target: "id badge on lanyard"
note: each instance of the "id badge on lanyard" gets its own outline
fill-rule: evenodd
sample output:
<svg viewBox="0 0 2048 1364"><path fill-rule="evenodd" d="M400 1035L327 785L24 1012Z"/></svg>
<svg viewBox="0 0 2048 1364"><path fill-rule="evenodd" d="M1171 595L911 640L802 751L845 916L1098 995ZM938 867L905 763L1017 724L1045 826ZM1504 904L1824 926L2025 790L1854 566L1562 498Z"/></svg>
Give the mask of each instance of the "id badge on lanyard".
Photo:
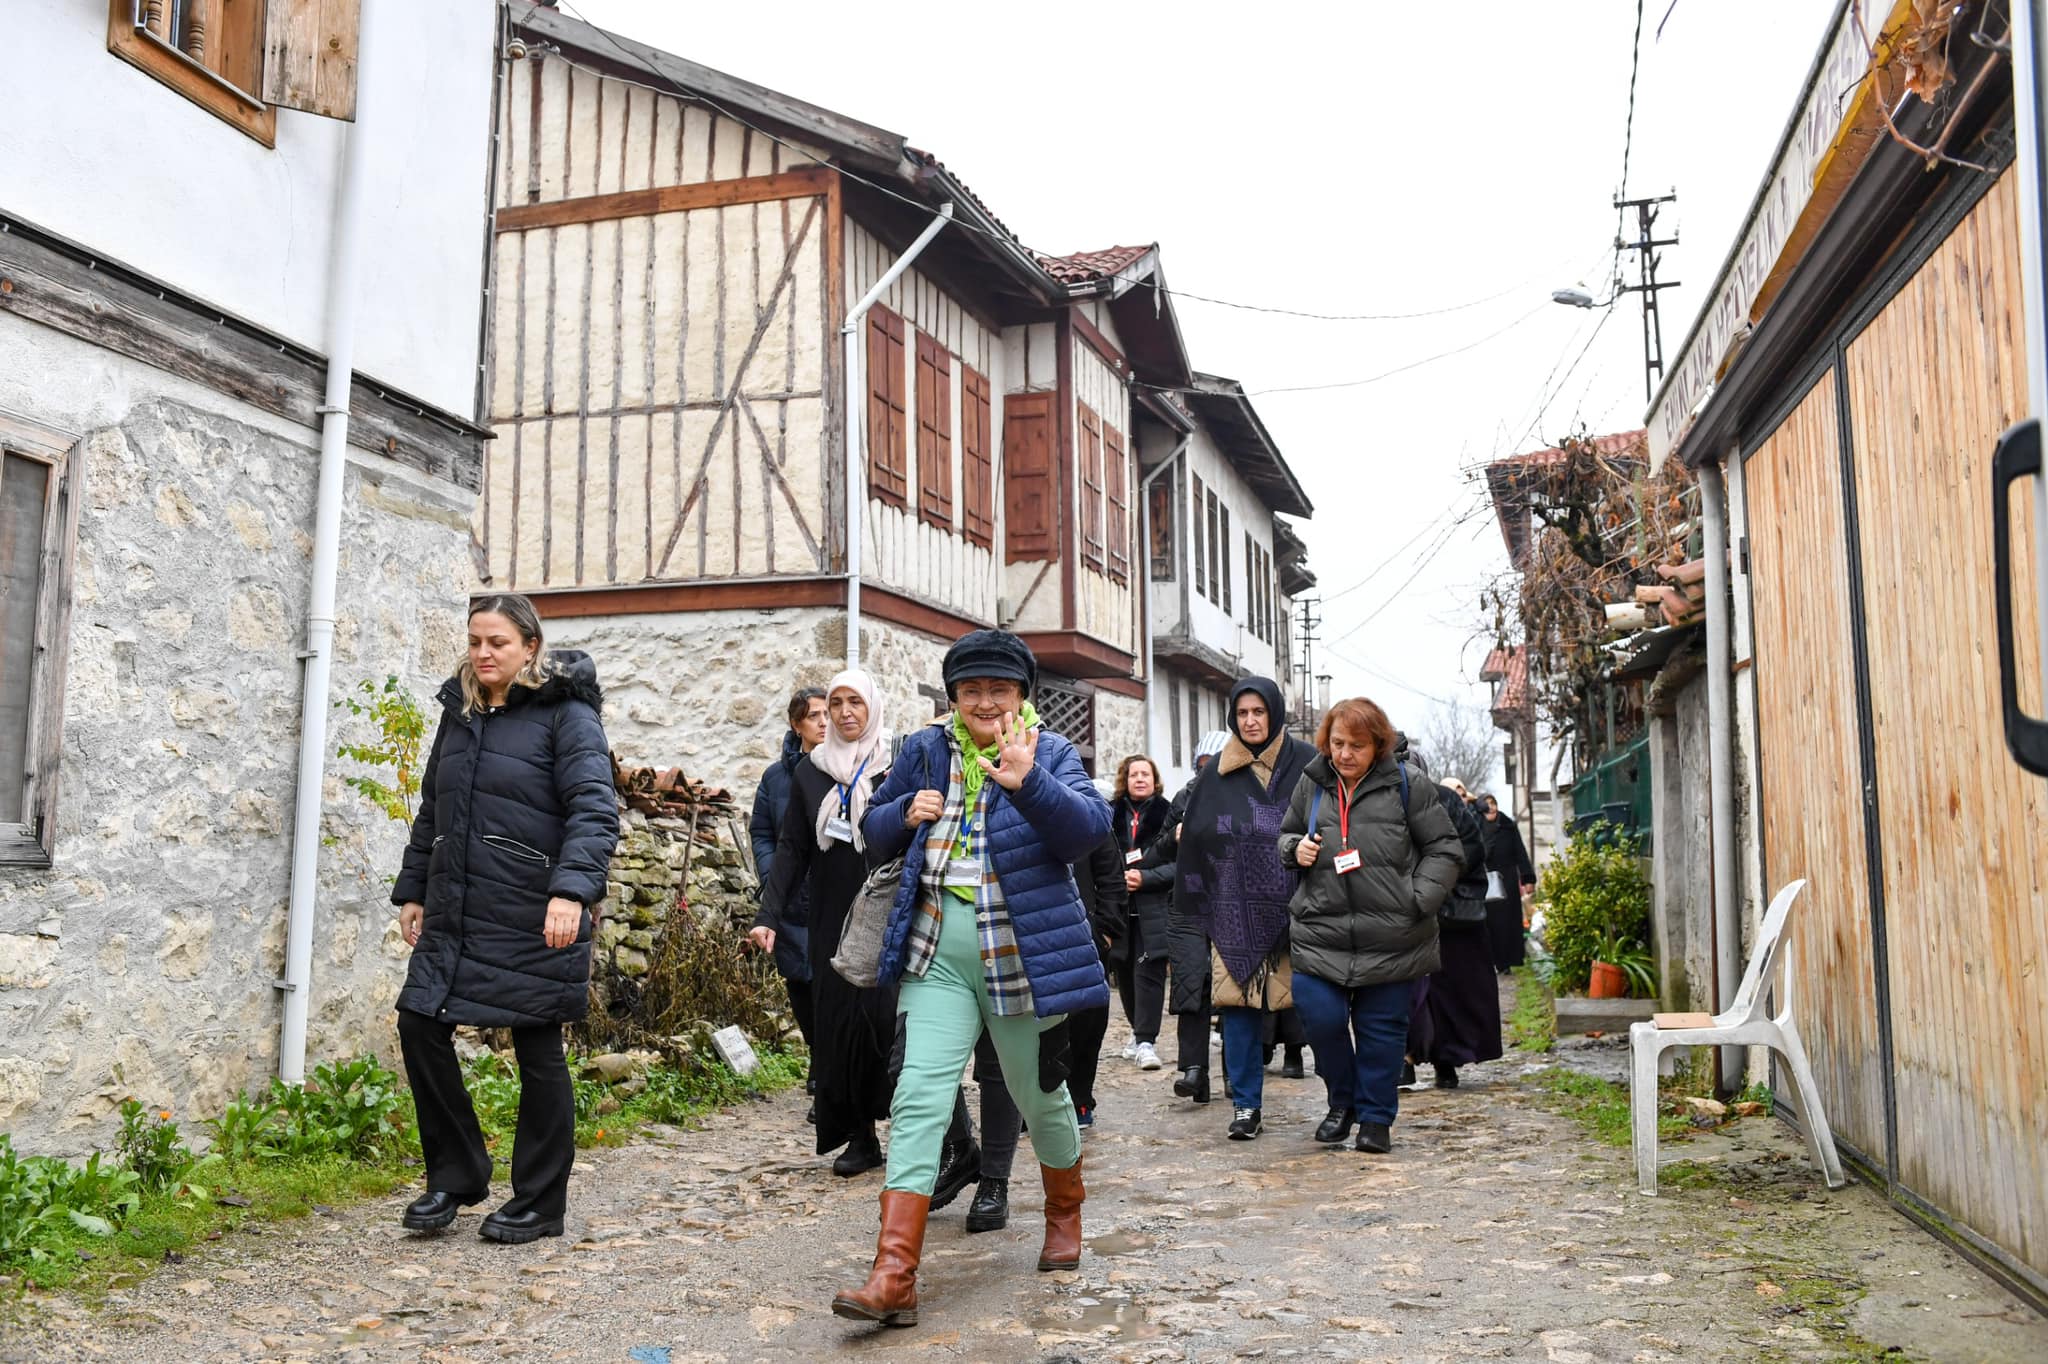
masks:
<svg viewBox="0 0 2048 1364"><path fill-rule="evenodd" d="M869 760L863 760L850 782L839 785L841 800L838 814L827 819L823 832L827 840L852 844L854 840L850 814L851 791L860 782Z"/></svg>
<svg viewBox="0 0 2048 1364"><path fill-rule="evenodd" d="M853 829L847 814L842 810L841 814L829 818L825 824L824 833L827 840L834 840L851 844L853 837Z"/></svg>
<svg viewBox="0 0 2048 1364"><path fill-rule="evenodd" d="M1351 803L1352 789L1346 788L1340 776L1338 780L1340 796L1339 810L1340 848L1334 859L1334 870L1341 875L1358 871L1362 863L1361 853L1350 846L1349 833L1349 814Z"/></svg>
<svg viewBox="0 0 2048 1364"><path fill-rule="evenodd" d="M964 899L971 898L983 883L983 868L981 859L968 855L981 813L981 807L978 801L976 808L964 815L957 838L945 868L943 883L946 889Z"/></svg>

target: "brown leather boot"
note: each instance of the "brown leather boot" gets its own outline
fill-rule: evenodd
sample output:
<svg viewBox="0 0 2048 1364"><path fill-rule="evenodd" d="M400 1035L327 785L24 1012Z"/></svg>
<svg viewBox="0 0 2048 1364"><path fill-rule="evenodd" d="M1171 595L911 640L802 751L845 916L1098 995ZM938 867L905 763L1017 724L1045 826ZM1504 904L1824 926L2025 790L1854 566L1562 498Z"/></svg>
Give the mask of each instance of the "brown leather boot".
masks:
<svg viewBox="0 0 2048 1364"><path fill-rule="evenodd" d="M1081 1211L1085 1196L1081 1163L1078 1158L1073 1168L1062 1170L1041 1165L1045 1202L1046 1230L1038 1267L1041 1271L1072 1270L1078 1267L1082 1251L1082 1230Z"/></svg>
<svg viewBox="0 0 2048 1364"><path fill-rule="evenodd" d="M881 1195L881 1224L877 1252L868 1281L861 1288L837 1293L831 1306L834 1313L842 1317L901 1327L916 1325L918 1320L915 1276L920 1261L931 1197L886 1189Z"/></svg>

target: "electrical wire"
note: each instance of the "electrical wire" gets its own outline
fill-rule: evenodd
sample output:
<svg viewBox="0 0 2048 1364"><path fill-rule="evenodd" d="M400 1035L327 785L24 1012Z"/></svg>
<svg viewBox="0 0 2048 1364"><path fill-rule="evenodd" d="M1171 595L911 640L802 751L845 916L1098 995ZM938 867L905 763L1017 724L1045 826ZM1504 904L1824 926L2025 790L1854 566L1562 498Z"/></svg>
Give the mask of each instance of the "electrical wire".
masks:
<svg viewBox="0 0 2048 1364"><path fill-rule="evenodd" d="M624 85L664 97L690 100L706 107L812 163L835 170L839 176L925 212L931 208L925 201L835 164L803 146L748 121L708 97L672 81L665 86L657 86L584 64L552 48L568 64ZM1168 298L1185 299L1238 310L1309 320L1340 322L1385 322L1424 319L1469 310L1522 291L1532 282L1525 281L1477 299L1420 311L1340 314L1248 303L1176 289L1148 279L1136 282ZM952 226L1031 253L1035 257L1058 258L1058 253L1033 248L1013 233L999 233L955 217ZM599 33L625 60L637 66L641 61L625 48L612 33L591 21L569 0L561 0L557 7ZM1396 370L1388 375L1324 387L1360 386L1404 371ZM1469 349L1502 333L1497 332L1462 349ZM1461 352L1453 351L1429 358L1433 360Z"/></svg>
<svg viewBox="0 0 2048 1364"><path fill-rule="evenodd" d="M1458 347L1431 355L1387 371L1359 379L1307 385L1281 386L1250 391L1248 397L1354 388L1371 385L1438 361L1468 352L1517 328L1550 306L1550 300L1546 299L1524 314L1495 331Z"/></svg>
<svg viewBox="0 0 2048 1364"><path fill-rule="evenodd" d="M1628 92L1624 145L1618 199L1626 198L1628 173L1632 144L1633 119L1640 59L1640 42L1644 11L1644 0L1637 0L1630 76Z"/></svg>

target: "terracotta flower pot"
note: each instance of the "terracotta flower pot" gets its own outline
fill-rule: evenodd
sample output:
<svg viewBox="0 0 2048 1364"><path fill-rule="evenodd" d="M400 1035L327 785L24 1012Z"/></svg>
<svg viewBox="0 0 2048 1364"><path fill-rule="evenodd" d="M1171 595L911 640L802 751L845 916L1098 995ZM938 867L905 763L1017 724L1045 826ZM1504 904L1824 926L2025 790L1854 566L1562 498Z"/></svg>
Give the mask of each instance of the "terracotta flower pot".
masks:
<svg viewBox="0 0 2048 1364"><path fill-rule="evenodd" d="M1615 999L1627 997L1628 991L1627 977L1619 967L1613 964L1596 960L1591 967L1589 997L1600 999Z"/></svg>

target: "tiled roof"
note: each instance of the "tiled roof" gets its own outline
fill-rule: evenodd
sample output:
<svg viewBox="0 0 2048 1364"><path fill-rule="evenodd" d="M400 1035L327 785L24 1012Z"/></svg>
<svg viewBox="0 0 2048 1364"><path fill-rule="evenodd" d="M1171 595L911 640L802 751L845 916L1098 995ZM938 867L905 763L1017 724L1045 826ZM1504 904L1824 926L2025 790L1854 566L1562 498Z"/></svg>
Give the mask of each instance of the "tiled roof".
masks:
<svg viewBox="0 0 2048 1364"><path fill-rule="evenodd" d="M1153 249L1152 245L1137 246L1117 246L1099 250L1079 252L1059 257L1038 255L1039 263L1055 278L1066 284L1086 283L1114 276Z"/></svg>
<svg viewBox="0 0 2048 1364"><path fill-rule="evenodd" d="M1482 678L1497 681L1490 710L1497 728L1512 728L1515 722L1526 717L1530 707L1527 656L1524 646L1508 649L1496 649L1490 655L1482 671Z"/></svg>

